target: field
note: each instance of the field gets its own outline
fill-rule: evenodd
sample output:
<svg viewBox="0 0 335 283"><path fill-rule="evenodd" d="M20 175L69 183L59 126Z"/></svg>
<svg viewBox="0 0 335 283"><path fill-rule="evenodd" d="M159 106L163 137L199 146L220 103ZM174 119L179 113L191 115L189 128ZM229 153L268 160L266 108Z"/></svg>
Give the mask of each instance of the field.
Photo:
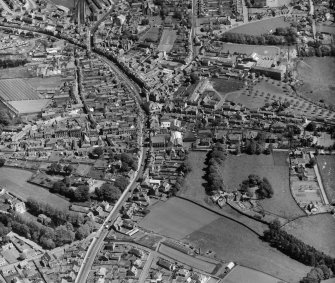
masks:
<svg viewBox="0 0 335 283"><path fill-rule="evenodd" d="M285 225L284 228L287 232L297 237L297 238L321 251L330 256L335 257L335 243L334 239L335 231L335 219L333 215L327 214L318 214L320 215L315 215L298 219Z"/></svg>
<svg viewBox="0 0 335 283"><path fill-rule="evenodd" d="M335 203L335 160L334 156L330 155L319 155L317 158L318 167L320 172L324 188L325 188L328 199L330 203Z"/></svg>
<svg viewBox="0 0 335 283"><path fill-rule="evenodd" d="M262 273L253 269L248 268L241 266L237 266L224 278L223 283L247 283L251 282L264 283L278 283L278 278L273 277L267 274Z"/></svg>
<svg viewBox="0 0 335 283"><path fill-rule="evenodd" d="M62 78L59 76L52 76L54 77L43 78L37 77L26 80L32 87L36 89L45 87L46 88L55 88L60 87L60 86L62 82Z"/></svg>
<svg viewBox="0 0 335 283"><path fill-rule="evenodd" d="M244 84L240 80L230 79L212 79L211 81L214 89L222 95L226 95L228 93L239 90L239 89L243 88Z"/></svg>
<svg viewBox="0 0 335 283"><path fill-rule="evenodd" d="M217 52L221 51L223 53L227 53L228 51L232 54L236 52L236 53L245 54L249 55L255 52L260 55L265 56L275 56L280 55L280 48L275 46L267 46L247 45L243 44L227 43L220 43L220 47L216 49L219 51Z"/></svg>
<svg viewBox="0 0 335 283"><path fill-rule="evenodd" d="M158 48L159 51L164 51L169 52L173 47L173 45L177 37L176 30L170 30L164 29L162 34L160 42Z"/></svg>
<svg viewBox="0 0 335 283"><path fill-rule="evenodd" d="M38 99L34 100L27 100L13 101L7 102L11 105L21 114L23 114L34 113L39 112L48 105L52 101L49 99Z"/></svg>
<svg viewBox="0 0 335 283"><path fill-rule="evenodd" d="M19 78L31 78L32 76L26 67L16 67L14 68L0 69L0 79Z"/></svg>
<svg viewBox="0 0 335 283"><path fill-rule="evenodd" d="M302 95L306 97L315 101L323 100L327 104L331 104L335 105L335 83L334 79L335 75L335 58L331 57L317 58L319 57L310 57L308 58L304 58L304 60L299 62L297 66L297 78L303 81L303 85L298 88L298 92Z"/></svg>
<svg viewBox="0 0 335 283"><path fill-rule="evenodd" d="M8 191L20 197L25 200L31 197L39 201L47 203L57 208L62 209L67 209L69 206L69 202L66 200L60 197L50 193L45 189L41 187L25 182L32 176L33 172L18 169L10 168L4 168L4 167L0 169L0 185L4 186Z"/></svg>
<svg viewBox="0 0 335 283"><path fill-rule="evenodd" d="M267 102L271 103L278 100L283 102L286 101L290 103L291 108L291 112L309 117L335 118L335 112L330 111L322 108L314 104L309 102L302 98L296 96L290 87L285 83L266 78L262 78L246 89L234 92L228 94L226 98L229 101L242 104L246 107L251 109L256 108L263 106Z"/></svg>
<svg viewBox="0 0 335 283"><path fill-rule="evenodd" d="M195 205L180 199L174 198L164 203L158 202L151 208L151 212L141 221L140 226L150 231L154 231L157 233L179 240L198 229L219 218L217 215L202 209Z"/></svg>
<svg viewBox="0 0 335 283"><path fill-rule="evenodd" d="M30 84L21 79L3 79L5 80L0 80L0 95L3 99L7 101L22 100L31 100L38 99L40 98Z"/></svg>
<svg viewBox="0 0 335 283"><path fill-rule="evenodd" d="M251 35L258 35L267 34L273 32L275 32L276 28L281 27L285 28L290 26L290 23L286 22L285 23L284 17L275 17L277 18L273 18L260 21L257 21L253 23L247 24L241 26L230 30L229 32L236 33L246 34Z"/></svg>
<svg viewBox="0 0 335 283"><path fill-rule="evenodd" d="M153 28L150 28L148 32L143 36L142 40L146 41L147 39L150 42L158 42L159 40L159 28L155 27L151 27Z"/></svg>
<svg viewBox="0 0 335 283"><path fill-rule="evenodd" d="M294 200L291 195L289 181L289 170L287 162L286 164L287 152L274 152L274 155L248 155L236 156L230 155L225 162L223 173L225 182L229 187L238 188L242 181L247 179L248 175L253 174L259 175L261 178L266 177L272 185L274 192L273 198L262 200L260 202L265 211L278 215L287 219L292 219L292 218L305 215Z"/></svg>
<svg viewBox="0 0 335 283"><path fill-rule="evenodd" d="M212 222L186 237L185 241L190 242L196 247L201 249L204 252L210 250L215 252L217 257L227 261L233 261L239 264L265 272L288 282L297 282L311 269L281 253L275 249L270 247L267 243L261 241L254 233L242 226L228 219L222 218ZM257 281L248 281L251 282L259 282Z"/></svg>
<svg viewBox="0 0 335 283"><path fill-rule="evenodd" d="M184 186L179 193L180 196L194 201L211 209L221 214L235 219L261 234L267 227L263 224L257 221L243 215L237 212L229 206L225 206L221 208L212 202L209 197L206 193L205 188L206 180L204 179L205 175L205 170L206 166L205 161L207 152L198 151L200 152L191 151L188 156L188 159L192 165L192 171L186 176Z"/></svg>

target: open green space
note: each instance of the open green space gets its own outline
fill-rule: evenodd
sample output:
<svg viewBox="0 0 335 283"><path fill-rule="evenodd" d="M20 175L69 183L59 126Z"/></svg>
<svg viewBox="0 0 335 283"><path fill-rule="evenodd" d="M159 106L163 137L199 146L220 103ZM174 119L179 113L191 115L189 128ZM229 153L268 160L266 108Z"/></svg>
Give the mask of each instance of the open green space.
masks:
<svg viewBox="0 0 335 283"><path fill-rule="evenodd" d="M230 54L237 53L245 54L249 55L253 53L254 52L260 55L265 56L273 56L280 55L280 48L276 46L270 46L250 45L242 44L230 43L226 43L220 42L220 47L217 48L217 51L220 52L225 53L229 52Z"/></svg>
<svg viewBox="0 0 335 283"><path fill-rule="evenodd" d="M221 218L210 223L186 237L185 240L192 243L195 247L199 248L204 252L210 250L215 251L217 257L227 261L232 261L264 272L288 282L298 282L310 269L310 268L286 256L259 239L258 236L246 228L229 219ZM258 282L256 281L248 281L251 282Z"/></svg>
<svg viewBox="0 0 335 283"><path fill-rule="evenodd" d="M4 187L8 191L21 198L26 201L30 197L38 201L46 203L59 209L67 209L69 206L69 202L66 200L56 195L52 194L46 189L32 184L27 182L31 177L33 173L29 171L19 169L3 167L4 168L0 168L0 185Z"/></svg>
<svg viewBox="0 0 335 283"><path fill-rule="evenodd" d="M248 283L252 282L263 283L284 283L283 281L279 281L279 279L267 274L260 272L256 270L252 269L242 266L237 266L224 278L223 283Z"/></svg>
<svg viewBox="0 0 335 283"><path fill-rule="evenodd" d="M198 206L181 199L173 198L163 203L159 202L151 207L151 212L138 224L145 229L176 239L181 239L211 222L219 218L219 216L204 209L199 208Z"/></svg>
<svg viewBox="0 0 335 283"><path fill-rule="evenodd" d="M335 257L335 243L334 239L335 235L335 219L333 215L327 214L319 214L311 216L300 218L285 225L284 227L285 231L293 235L304 242L304 243L308 244L330 256Z"/></svg>
<svg viewBox="0 0 335 283"><path fill-rule="evenodd" d="M221 214L221 215L233 218L249 227L260 234L267 228L266 225L259 222L255 220L245 216L227 205L221 208L211 200L209 195L206 194L205 185L207 181L204 179L206 172L207 165L205 163L207 152L201 151L190 151L188 157L188 159L192 167L192 171L188 173L185 179L184 185L182 189L178 194L180 196L198 203Z"/></svg>
<svg viewBox="0 0 335 283"><path fill-rule="evenodd" d="M177 37L176 30L168 30L164 29L162 34L158 48L159 51L164 51L169 52L173 47L173 45Z"/></svg>
<svg viewBox="0 0 335 283"><path fill-rule="evenodd" d="M261 178L266 177L270 182L274 191L272 198L261 200L259 201L264 210L270 213L289 219L305 215L303 211L299 207L291 195L289 181L289 170L288 165L286 162L287 152L275 152L271 155L242 155L240 156L230 155L225 162L223 170L224 182L231 188L238 188L242 181L247 179L248 175L253 174L260 176Z"/></svg>
<svg viewBox="0 0 335 283"><path fill-rule="evenodd" d="M236 33L246 34L251 35L256 35L258 36L263 34L267 34L275 32L276 28L282 27L283 28L290 27L290 23L284 20L284 15L283 17L279 17L258 21L240 26L230 30L229 32Z"/></svg>
<svg viewBox="0 0 335 283"><path fill-rule="evenodd" d="M242 88L243 88L244 85L242 81L229 78L231 79L211 79L212 84L214 89L222 95L224 95L231 92L236 91Z"/></svg>
<svg viewBox="0 0 335 283"><path fill-rule="evenodd" d="M59 76L52 76L54 77L43 78L37 77L27 80L27 84L28 83L36 89L43 88L53 88L60 87L62 82L62 78Z"/></svg>
<svg viewBox="0 0 335 283"><path fill-rule="evenodd" d="M19 78L31 78L33 77L31 73L29 72L27 67L14 67L16 68L12 68L0 69L0 79Z"/></svg>
<svg viewBox="0 0 335 283"><path fill-rule="evenodd" d="M329 202L335 204L335 160L334 156L330 155L318 155L317 158L318 167L320 172L324 188L325 188L326 192Z"/></svg>
<svg viewBox="0 0 335 283"><path fill-rule="evenodd" d="M323 100L327 104L331 104L335 105L335 79L334 81L335 73L335 57L326 57L322 58L316 57L308 57L303 60L298 62L297 67L297 78L303 82L303 85L299 86L297 89L300 94L306 97L315 101Z"/></svg>

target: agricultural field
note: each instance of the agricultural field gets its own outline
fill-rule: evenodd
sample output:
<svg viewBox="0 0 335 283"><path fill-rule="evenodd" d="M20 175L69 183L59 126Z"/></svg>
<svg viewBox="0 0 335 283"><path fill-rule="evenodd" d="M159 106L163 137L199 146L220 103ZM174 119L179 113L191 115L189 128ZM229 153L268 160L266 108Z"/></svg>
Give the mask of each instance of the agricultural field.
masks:
<svg viewBox="0 0 335 283"><path fill-rule="evenodd" d="M246 228L229 219L221 218L216 220L187 236L184 240L191 243L203 252L210 250L216 252L216 257L228 261L233 261L239 264L261 271L288 282L297 282L309 272L310 268L292 259L273 248L267 243L260 240L258 236ZM257 281L248 281L251 282L259 282Z"/></svg>
<svg viewBox="0 0 335 283"><path fill-rule="evenodd" d="M271 155L246 155L236 156L230 155L225 162L223 173L225 183L232 188L238 188L242 181L247 179L248 175L253 174L259 175L261 178L266 177L272 185L274 192L274 194L272 198L259 201L264 210L275 215L278 215L284 218L289 219L305 215L303 211L299 207L291 195L289 180L289 170L287 162L287 152L275 152Z"/></svg>
<svg viewBox="0 0 335 283"><path fill-rule="evenodd" d="M6 101L25 100L31 100L40 99L39 95L37 94L30 84L29 84L22 79L3 79L5 80L0 80L0 97Z"/></svg>
<svg viewBox="0 0 335 283"><path fill-rule="evenodd" d="M159 202L155 204L150 208L151 212L138 224L145 229L151 231L176 239L180 240L209 223L219 218L219 216L198 207L198 206L181 199L175 198L163 203Z"/></svg>
<svg viewBox="0 0 335 283"><path fill-rule="evenodd" d="M284 15L283 17L279 17L258 21L240 26L232 29L228 32L246 34L250 35L254 35L258 36L264 34L268 34L274 32L275 32L276 28L282 27L283 28L290 27L290 23L284 20Z"/></svg>
<svg viewBox="0 0 335 283"><path fill-rule="evenodd" d="M24 200L29 199L27 198L32 197L38 201L47 203L56 208L63 209L68 209L69 205L68 201L56 195L50 193L47 189L31 184L26 181L32 177L33 173L29 171L12 168L2 167L4 168L0 168L0 185L5 187L8 191L18 196Z"/></svg>
<svg viewBox="0 0 335 283"><path fill-rule="evenodd" d="M254 52L262 56L279 56L280 54L280 48L276 46L268 46L248 45L244 44L228 43L221 43L220 41L220 47L215 48L218 52L227 53L228 51L232 54L236 52L237 53L250 55Z"/></svg>
<svg viewBox="0 0 335 283"><path fill-rule="evenodd" d="M335 231L335 219L333 215L327 214L320 214L311 216L308 217L300 218L285 225L283 228L284 230L293 235L307 244L312 246L330 256L335 257L335 243L334 239Z"/></svg>
<svg viewBox="0 0 335 283"><path fill-rule="evenodd" d="M159 51L164 51L169 52L173 47L173 45L177 37L176 30L170 30L164 29L162 34L158 48Z"/></svg>
<svg viewBox="0 0 335 283"><path fill-rule="evenodd" d="M242 81L234 79L211 79L211 83L212 83L214 89L222 95L226 95L227 94L241 89L244 85Z"/></svg>
<svg viewBox="0 0 335 283"><path fill-rule="evenodd" d="M326 57L322 58L316 57L308 57L303 60L298 62L297 67L297 79L301 80L304 84L297 88L298 93L306 97L315 101L323 100L326 104L330 104L335 105L335 83L334 79L335 75L335 58L331 57Z"/></svg>
<svg viewBox="0 0 335 283"><path fill-rule="evenodd" d="M334 204L335 202L335 160L334 156L330 155L318 155L317 158L318 167L321 175L321 177L329 202Z"/></svg>
<svg viewBox="0 0 335 283"><path fill-rule="evenodd" d="M250 109L261 107L265 105L266 102L271 103L275 101L289 102L291 107L290 110L293 113L315 118L317 117L330 118L335 118L335 112L322 108L302 98L297 96L287 84L274 80L267 78L260 78L258 81L251 85L247 88L231 93L227 94L226 100L236 103L239 103Z"/></svg>

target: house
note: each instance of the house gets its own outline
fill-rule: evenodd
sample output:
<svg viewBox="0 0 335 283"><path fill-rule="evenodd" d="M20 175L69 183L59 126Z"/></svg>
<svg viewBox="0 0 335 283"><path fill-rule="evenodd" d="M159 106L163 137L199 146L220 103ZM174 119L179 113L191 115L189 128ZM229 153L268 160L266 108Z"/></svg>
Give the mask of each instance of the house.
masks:
<svg viewBox="0 0 335 283"><path fill-rule="evenodd" d="M53 267L57 265L58 262L54 256L55 255L53 255L48 252L47 252L42 256L40 261L41 261L42 266L47 267L53 268Z"/></svg>

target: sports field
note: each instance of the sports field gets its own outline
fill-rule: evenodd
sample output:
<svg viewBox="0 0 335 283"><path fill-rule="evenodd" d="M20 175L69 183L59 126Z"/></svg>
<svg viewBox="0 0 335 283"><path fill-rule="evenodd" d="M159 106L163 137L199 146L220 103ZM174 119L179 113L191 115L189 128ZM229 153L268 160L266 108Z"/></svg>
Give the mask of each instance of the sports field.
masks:
<svg viewBox="0 0 335 283"><path fill-rule="evenodd" d="M200 248L203 253L209 250L215 251L217 257L226 261L232 261L254 269L262 271L279 278L287 282L297 282L310 271L310 267L305 266L283 254L266 243L260 240L258 236L251 232L251 231L229 219L221 218L210 223L186 237L185 241L192 243L195 247ZM254 283L259 281L248 281Z"/></svg>
<svg viewBox="0 0 335 283"><path fill-rule="evenodd" d="M176 239L182 239L189 234L197 230L211 222L219 218L219 216L215 214L202 209L195 205L186 201L177 198L173 198L164 203L158 202L151 208L151 212L140 222L140 226L148 230Z"/></svg>
<svg viewBox="0 0 335 283"><path fill-rule="evenodd" d="M298 219L285 225L284 228L287 232L293 235L307 244L312 246L330 256L335 257L335 240L334 242L335 234L335 219L333 215L327 214L320 214L311 216Z"/></svg>
<svg viewBox="0 0 335 283"><path fill-rule="evenodd" d="M335 73L335 57L325 57L321 58L317 57L308 57L299 62L297 66L297 78L303 82L303 85L298 88L298 92L302 95L306 97L315 101L324 100L325 103L335 105L335 79L334 81Z"/></svg>
<svg viewBox="0 0 335 283"><path fill-rule="evenodd" d="M0 97L6 101L25 100L31 100L40 99L39 95L37 94L30 84L28 84L25 80L21 79L3 79L5 80L0 80Z"/></svg>
<svg viewBox="0 0 335 283"><path fill-rule="evenodd" d="M173 45L177 37L176 30L172 30L164 29L162 34L158 48L159 51L164 51L169 52L173 47Z"/></svg>
<svg viewBox="0 0 335 283"><path fill-rule="evenodd" d="M325 188L326 192L329 202L335 204L335 157L332 155L318 155L317 158L318 167L320 172L324 188Z"/></svg>
<svg viewBox="0 0 335 283"><path fill-rule="evenodd" d="M49 99L38 99L36 100L27 100L13 101L7 102L11 105L21 114L26 114L39 112L43 109L48 106L48 104L52 101Z"/></svg>
<svg viewBox="0 0 335 283"><path fill-rule="evenodd" d="M226 53L229 51L230 54L237 53L245 54L249 55L253 53L254 52L260 55L265 56L273 56L280 55L280 48L275 46L266 46L248 45L244 44L228 43L220 43L220 48L218 48L222 53Z"/></svg>
<svg viewBox="0 0 335 283"><path fill-rule="evenodd" d="M230 30L229 32L236 33L246 34L251 35L258 35L267 34L275 32L276 28L283 27L283 28L290 27L290 23L285 21L283 17L278 17L274 18L264 20L258 21L257 21L253 23L246 24L236 28Z"/></svg>
<svg viewBox="0 0 335 283"><path fill-rule="evenodd" d="M62 209L68 209L69 205L68 201L56 195L49 193L48 190L38 186L26 182L32 175L33 173L29 171L12 168L2 167L4 168L0 168L0 185L5 187L8 191L16 195L25 200L31 197L39 201L47 203L57 208Z"/></svg>
<svg viewBox="0 0 335 283"><path fill-rule="evenodd" d="M225 162L223 170L224 180L229 187L238 188L242 181L247 179L248 175L255 174L262 178L265 177L269 180L274 190L273 198L261 200L260 203L265 211L278 215L287 219L291 219L296 217L306 215L299 207L291 195L289 181L289 170L288 165L286 162L287 156L287 152L274 152L273 155L248 155L244 154L240 156L230 155Z"/></svg>

